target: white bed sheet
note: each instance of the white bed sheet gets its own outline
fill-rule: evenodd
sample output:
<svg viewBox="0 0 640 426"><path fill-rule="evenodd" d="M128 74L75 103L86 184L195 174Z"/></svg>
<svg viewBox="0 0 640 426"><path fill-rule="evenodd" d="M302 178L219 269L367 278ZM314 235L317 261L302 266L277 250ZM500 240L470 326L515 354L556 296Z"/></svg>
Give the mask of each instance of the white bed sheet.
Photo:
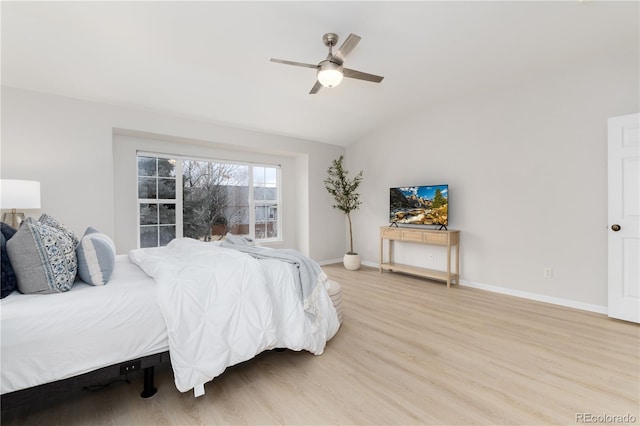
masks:
<svg viewBox="0 0 640 426"><path fill-rule="evenodd" d="M2 394L74 376L132 359L167 351L168 341L165 323L157 303L155 282L138 267L130 262L127 255L118 255L116 259L115 269L107 285L94 287L77 281L69 292L43 295L26 295L15 292L0 301L1 332L0 337L0 393Z"/></svg>

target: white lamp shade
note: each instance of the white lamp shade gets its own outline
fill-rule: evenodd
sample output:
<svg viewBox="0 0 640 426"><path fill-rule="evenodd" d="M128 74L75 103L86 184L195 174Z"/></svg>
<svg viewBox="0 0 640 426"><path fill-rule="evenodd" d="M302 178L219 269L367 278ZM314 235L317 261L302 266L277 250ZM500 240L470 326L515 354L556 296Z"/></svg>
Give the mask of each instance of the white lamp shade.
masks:
<svg viewBox="0 0 640 426"><path fill-rule="evenodd" d="M340 84L343 78L342 66L326 60L321 63L317 76L318 80L322 86L329 88L333 88Z"/></svg>
<svg viewBox="0 0 640 426"><path fill-rule="evenodd" d="M40 182L34 181L3 179L0 182L0 209L40 209L41 205L40 192Z"/></svg>

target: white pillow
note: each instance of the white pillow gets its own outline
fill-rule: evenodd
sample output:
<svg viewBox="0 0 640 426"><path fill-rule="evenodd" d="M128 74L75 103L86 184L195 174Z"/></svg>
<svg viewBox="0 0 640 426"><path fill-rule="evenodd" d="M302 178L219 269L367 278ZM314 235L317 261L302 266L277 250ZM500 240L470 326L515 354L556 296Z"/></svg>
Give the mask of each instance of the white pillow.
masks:
<svg viewBox="0 0 640 426"><path fill-rule="evenodd" d="M226 241L232 244L248 246L254 246L255 244L254 240L250 237L234 235L228 232L225 236Z"/></svg>

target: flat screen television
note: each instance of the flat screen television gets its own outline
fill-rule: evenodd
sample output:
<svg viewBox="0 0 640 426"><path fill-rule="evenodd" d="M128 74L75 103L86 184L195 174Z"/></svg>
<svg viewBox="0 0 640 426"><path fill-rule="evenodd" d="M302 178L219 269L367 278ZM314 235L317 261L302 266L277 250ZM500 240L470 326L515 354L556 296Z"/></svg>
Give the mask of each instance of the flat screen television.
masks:
<svg viewBox="0 0 640 426"><path fill-rule="evenodd" d="M448 185L413 186L390 188L390 198L389 219L392 224L423 225L434 225L441 228L448 226Z"/></svg>

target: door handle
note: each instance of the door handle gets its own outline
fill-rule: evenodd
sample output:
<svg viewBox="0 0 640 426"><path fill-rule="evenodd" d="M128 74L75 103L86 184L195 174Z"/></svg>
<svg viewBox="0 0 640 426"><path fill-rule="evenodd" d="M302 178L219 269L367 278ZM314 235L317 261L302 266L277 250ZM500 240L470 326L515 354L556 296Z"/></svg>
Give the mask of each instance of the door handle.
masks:
<svg viewBox="0 0 640 426"><path fill-rule="evenodd" d="M613 224L611 227L611 229L615 232L617 232L621 230L621 229L620 225L616 224Z"/></svg>

